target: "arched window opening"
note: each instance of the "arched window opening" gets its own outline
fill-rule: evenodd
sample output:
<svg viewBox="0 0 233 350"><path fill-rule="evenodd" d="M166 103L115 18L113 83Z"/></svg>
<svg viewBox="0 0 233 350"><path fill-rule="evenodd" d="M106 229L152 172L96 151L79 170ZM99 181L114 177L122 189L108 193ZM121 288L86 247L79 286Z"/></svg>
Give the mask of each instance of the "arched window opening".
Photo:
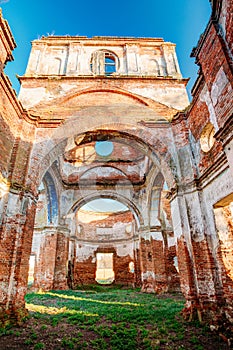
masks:
<svg viewBox="0 0 233 350"><path fill-rule="evenodd" d="M118 58L117 57L114 53L107 51L100 50L93 53L91 58L90 65L90 70L91 70L93 74L110 76L111 75L117 71L118 62Z"/></svg>
<svg viewBox="0 0 233 350"><path fill-rule="evenodd" d="M115 278L115 274L113 268L113 253L97 253L96 256L96 281L100 284L110 284L113 282Z"/></svg>
<svg viewBox="0 0 233 350"><path fill-rule="evenodd" d="M107 52L105 54L105 63L104 61L105 67L105 75L110 75L116 72L116 65L115 58L111 53Z"/></svg>

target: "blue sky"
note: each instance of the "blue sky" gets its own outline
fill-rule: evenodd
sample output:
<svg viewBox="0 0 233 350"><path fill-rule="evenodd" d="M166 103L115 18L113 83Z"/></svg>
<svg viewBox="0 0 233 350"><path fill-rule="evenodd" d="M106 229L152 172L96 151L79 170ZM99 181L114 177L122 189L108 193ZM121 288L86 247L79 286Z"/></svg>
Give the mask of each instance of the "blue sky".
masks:
<svg viewBox="0 0 233 350"><path fill-rule="evenodd" d="M0 0L3 16L7 19L18 47L13 53L15 61L8 63L5 71L9 76L18 93L19 85L15 76L24 74L26 67L32 40L49 34L60 35L82 35L90 37L98 35L107 36L159 37L177 44L177 54L183 76L192 78L188 85L189 92L195 80L198 68L190 56L191 50L197 43L200 35L204 30L211 12L209 0L140 0L120 0L116 1L106 0L68 0L64 1L42 0L38 1L28 0Z"/></svg>
<svg viewBox="0 0 233 350"><path fill-rule="evenodd" d="M84 205L81 209L83 210L92 211L107 212L112 212L125 211L129 209L121 203L115 200L106 198L100 198L91 201Z"/></svg>

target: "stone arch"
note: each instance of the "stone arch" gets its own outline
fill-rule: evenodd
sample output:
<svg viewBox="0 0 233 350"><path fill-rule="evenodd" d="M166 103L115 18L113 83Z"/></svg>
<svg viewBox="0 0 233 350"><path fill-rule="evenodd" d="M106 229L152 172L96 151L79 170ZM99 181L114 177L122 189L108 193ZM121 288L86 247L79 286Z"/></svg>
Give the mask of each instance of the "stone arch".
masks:
<svg viewBox="0 0 233 350"><path fill-rule="evenodd" d="M129 208L129 209L132 213L135 219L135 221L137 225L137 229L144 225L144 221L139 209L133 202L126 197L121 194L117 193L113 193L108 191L102 191L101 194L93 193L90 194L84 198L83 197L76 201L68 211L68 214L75 212L80 209L83 205L95 199L104 198L110 198L122 203L123 204Z"/></svg>
<svg viewBox="0 0 233 350"><path fill-rule="evenodd" d="M80 181L82 181L82 178L90 172L94 170L95 169L97 170L99 168L110 168L114 169L120 173L122 174L126 181L127 179L128 181L128 177L127 174L116 166L111 165L111 166L107 164L102 164L100 165L94 166L90 168L85 171L84 172L80 177Z"/></svg>
<svg viewBox="0 0 233 350"><path fill-rule="evenodd" d="M78 92L73 91L62 98L59 98L60 103L65 103L71 100L72 99L83 95L96 93L100 92L109 93L120 95L131 98L133 100L146 106L149 106L149 101L153 102L149 99L130 92L129 91L117 88L88 88L86 89L76 91Z"/></svg>
<svg viewBox="0 0 233 350"><path fill-rule="evenodd" d="M47 112L48 108L50 109L49 115L49 119L51 119L51 113L53 112L57 115L61 113L57 108L63 107L67 103L71 104L72 100L77 99L84 98L85 94L91 96L97 93L113 94L111 96L117 95L122 98L128 98L128 102L131 104L138 104L138 106L148 107L152 109L156 115L159 114L159 119L167 120L171 120L178 110L163 103L127 90L123 88L115 87L103 87L102 85L98 85L94 88L90 87L82 89L73 88L70 92L67 92L65 96L61 96L54 98L52 102L48 100L43 100L37 104L32 105L29 110L34 114L34 109L36 109L36 114L41 113L43 114ZM108 105L113 102L105 97L104 105ZM98 105L98 98L95 97L94 105ZM82 104L82 113L84 110ZM78 101L75 101L75 105L76 105ZM78 112L77 105L76 107Z"/></svg>
<svg viewBox="0 0 233 350"><path fill-rule="evenodd" d="M129 140L132 139L137 141L139 145L158 168L162 168L162 172L166 182L167 182L169 188L174 188L176 185L176 173L175 160L172 155L168 150L166 144L158 138L147 128L143 126L132 124L125 124L117 122L113 123L102 123L97 123L98 127L96 129L95 125L90 128L89 125L80 130L82 128L79 128L79 132L75 133L74 120L69 120L54 131L53 138L54 142L47 143L48 147L45 147L48 151L42 155L40 163L37 163L38 171L38 176L35 180L38 185L46 172L54 162L64 151L68 137L84 134L90 132L100 132L104 131L109 133L114 132L118 132L123 137L128 137ZM35 148L34 152L36 153L37 149ZM41 143L37 146L41 147Z"/></svg>

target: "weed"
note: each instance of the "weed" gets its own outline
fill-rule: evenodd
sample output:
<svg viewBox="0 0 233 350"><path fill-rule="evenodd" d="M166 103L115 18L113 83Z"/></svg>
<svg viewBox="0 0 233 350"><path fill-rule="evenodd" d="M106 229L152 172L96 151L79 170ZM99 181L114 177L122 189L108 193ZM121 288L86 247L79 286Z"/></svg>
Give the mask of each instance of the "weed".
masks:
<svg viewBox="0 0 233 350"><path fill-rule="evenodd" d="M190 338L190 342L194 344L198 344L199 343L199 339L195 336L193 336Z"/></svg>
<svg viewBox="0 0 233 350"><path fill-rule="evenodd" d="M57 326L58 322L59 322L57 318L52 318L51 321L51 323L53 327Z"/></svg>
<svg viewBox="0 0 233 350"><path fill-rule="evenodd" d="M143 347L147 350L152 350L151 341L150 339L144 339L143 342Z"/></svg>
<svg viewBox="0 0 233 350"><path fill-rule="evenodd" d="M33 343L32 339L26 339L24 342L25 345L31 345Z"/></svg>
<svg viewBox="0 0 233 350"><path fill-rule="evenodd" d="M166 335L168 333L166 328L164 327L160 327L159 330L160 333Z"/></svg>
<svg viewBox="0 0 233 350"><path fill-rule="evenodd" d="M88 347L88 341L87 343L86 341L82 343L82 347L83 349L87 349Z"/></svg>
<svg viewBox="0 0 233 350"><path fill-rule="evenodd" d="M201 345L197 345L195 348L195 350L204 350L204 347Z"/></svg>
<svg viewBox="0 0 233 350"><path fill-rule="evenodd" d="M37 339L37 334L33 331L30 336L31 339Z"/></svg>
<svg viewBox="0 0 233 350"><path fill-rule="evenodd" d="M176 338L179 340L183 340L185 336L183 335L185 334L180 334L176 335Z"/></svg>
<svg viewBox="0 0 233 350"><path fill-rule="evenodd" d="M0 328L0 336L7 335L9 334L10 330L9 331L9 326L8 326L4 328Z"/></svg>
<svg viewBox="0 0 233 350"><path fill-rule="evenodd" d="M61 344L69 349L74 349L74 342L70 339L63 338Z"/></svg>
<svg viewBox="0 0 233 350"><path fill-rule="evenodd" d="M34 349L35 350L44 349L45 347L44 343L38 342L40 343L35 344Z"/></svg>
<svg viewBox="0 0 233 350"><path fill-rule="evenodd" d="M76 336L80 338L83 337L83 333L82 332L78 332Z"/></svg>
<svg viewBox="0 0 233 350"><path fill-rule="evenodd" d="M108 345L103 338L98 338L94 340L91 340L90 343L92 345L94 349L101 350L106 350L108 349Z"/></svg>

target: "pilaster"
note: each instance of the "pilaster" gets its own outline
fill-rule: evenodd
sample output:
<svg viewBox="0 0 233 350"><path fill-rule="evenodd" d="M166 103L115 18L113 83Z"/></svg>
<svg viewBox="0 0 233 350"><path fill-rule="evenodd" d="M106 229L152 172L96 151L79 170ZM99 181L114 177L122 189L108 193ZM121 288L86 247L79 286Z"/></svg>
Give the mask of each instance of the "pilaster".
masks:
<svg viewBox="0 0 233 350"><path fill-rule="evenodd" d="M20 323L21 319L27 314L24 298L27 290L27 285L29 266L29 260L31 247L35 213L36 209L36 205L35 198L28 192L24 192L21 190L10 189L8 196L8 202L4 213L0 230L0 269L1 273L0 278L0 324L5 325L9 323Z"/></svg>

